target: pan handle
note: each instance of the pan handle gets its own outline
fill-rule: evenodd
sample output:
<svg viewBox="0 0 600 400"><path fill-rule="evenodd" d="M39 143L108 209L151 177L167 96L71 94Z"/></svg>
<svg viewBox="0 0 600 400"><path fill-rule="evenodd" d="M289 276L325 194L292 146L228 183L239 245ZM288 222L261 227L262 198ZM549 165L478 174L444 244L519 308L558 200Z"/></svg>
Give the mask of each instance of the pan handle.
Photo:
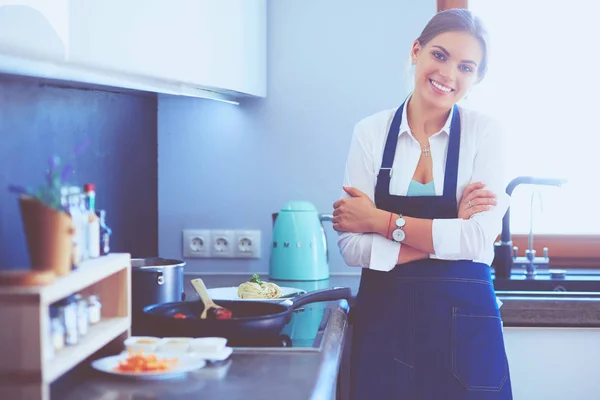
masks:
<svg viewBox="0 0 600 400"><path fill-rule="evenodd" d="M307 304L326 301L333 301L345 299L350 302L352 295L351 289L348 287L335 287L333 288L323 289L310 292L285 301L283 304L290 305L292 310L299 308Z"/></svg>

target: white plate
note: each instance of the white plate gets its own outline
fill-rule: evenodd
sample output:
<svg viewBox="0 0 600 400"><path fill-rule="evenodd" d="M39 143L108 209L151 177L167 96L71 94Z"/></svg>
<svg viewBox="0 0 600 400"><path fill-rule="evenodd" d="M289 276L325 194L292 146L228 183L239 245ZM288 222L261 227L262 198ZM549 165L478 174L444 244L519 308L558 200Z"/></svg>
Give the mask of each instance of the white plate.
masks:
<svg viewBox="0 0 600 400"><path fill-rule="evenodd" d="M202 368L206 365L206 361L199 357L189 354L155 353L159 359L164 358L172 359L177 358L178 362L173 368L168 371L146 372L122 372L115 370L120 361L124 360L130 355L125 352L118 355L111 356L96 360L91 363L92 368L105 373L113 375L128 377L136 379L166 379L178 377L192 371Z"/></svg>
<svg viewBox="0 0 600 400"><path fill-rule="evenodd" d="M264 299L240 299L237 294L238 290L237 286L233 287L229 287L213 288L207 289L209 295L214 301L221 300L227 300L250 301L257 301L280 302L285 300L288 298ZM286 296L295 293L303 294L307 292L301 289L288 287L280 287L282 292L282 296Z"/></svg>

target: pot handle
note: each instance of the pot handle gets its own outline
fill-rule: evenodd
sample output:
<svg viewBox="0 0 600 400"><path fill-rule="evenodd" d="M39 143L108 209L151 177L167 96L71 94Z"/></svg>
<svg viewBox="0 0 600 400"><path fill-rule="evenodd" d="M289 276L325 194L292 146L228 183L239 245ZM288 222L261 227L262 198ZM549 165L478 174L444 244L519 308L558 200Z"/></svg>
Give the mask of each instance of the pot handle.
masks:
<svg viewBox="0 0 600 400"><path fill-rule="evenodd" d="M291 309L294 310L307 304L318 302L333 301L345 299L350 302L352 295L351 289L348 287L335 287L333 288L323 289L310 292L285 301L281 304L287 305L291 305Z"/></svg>

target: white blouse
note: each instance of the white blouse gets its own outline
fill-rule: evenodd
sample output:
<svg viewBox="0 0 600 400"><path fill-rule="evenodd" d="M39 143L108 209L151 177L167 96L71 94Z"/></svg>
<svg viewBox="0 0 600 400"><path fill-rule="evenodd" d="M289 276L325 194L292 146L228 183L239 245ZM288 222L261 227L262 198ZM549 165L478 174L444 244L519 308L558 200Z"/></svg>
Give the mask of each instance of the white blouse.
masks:
<svg viewBox="0 0 600 400"><path fill-rule="evenodd" d="M501 230L502 219L509 205L509 197L505 192L507 182L505 176L506 143L500 125L489 117L476 111L460 107L461 135L456 199L459 204L466 186L473 182L483 182L487 189L495 193L498 203L490 210L476 214L470 219L434 219L432 229L434 253L431 258L450 260L467 259L491 265L494 255L494 242ZM359 121L355 126L346 165L344 185L355 187L365 193L374 201L374 191L389 127L396 108L378 112ZM378 234L370 233L363 234L339 232L338 245L346 265L388 271L395 267L402 245ZM407 122L406 107L404 107L390 183L390 194L402 196L406 194L421 154L421 147L412 134ZM430 155L432 159L435 190L438 197L443 194L446 157L449 140L449 130L453 112L451 112L443 129L430 137ZM344 191L342 196L349 196Z"/></svg>

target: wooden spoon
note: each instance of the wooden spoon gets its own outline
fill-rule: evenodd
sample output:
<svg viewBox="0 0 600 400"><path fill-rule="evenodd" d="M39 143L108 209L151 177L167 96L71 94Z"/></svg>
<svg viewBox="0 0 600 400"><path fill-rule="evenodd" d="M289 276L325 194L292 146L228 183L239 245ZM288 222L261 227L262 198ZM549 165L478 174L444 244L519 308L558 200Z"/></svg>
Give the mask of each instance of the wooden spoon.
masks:
<svg viewBox="0 0 600 400"><path fill-rule="evenodd" d="M206 319L210 312L211 317L218 319L230 319L232 315L231 311L223 307L216 304L210 297L203 281L201 278L191 279L191 283L197 293L200 297L204 305L204 309L200 317L202 319Z"/></svg>

